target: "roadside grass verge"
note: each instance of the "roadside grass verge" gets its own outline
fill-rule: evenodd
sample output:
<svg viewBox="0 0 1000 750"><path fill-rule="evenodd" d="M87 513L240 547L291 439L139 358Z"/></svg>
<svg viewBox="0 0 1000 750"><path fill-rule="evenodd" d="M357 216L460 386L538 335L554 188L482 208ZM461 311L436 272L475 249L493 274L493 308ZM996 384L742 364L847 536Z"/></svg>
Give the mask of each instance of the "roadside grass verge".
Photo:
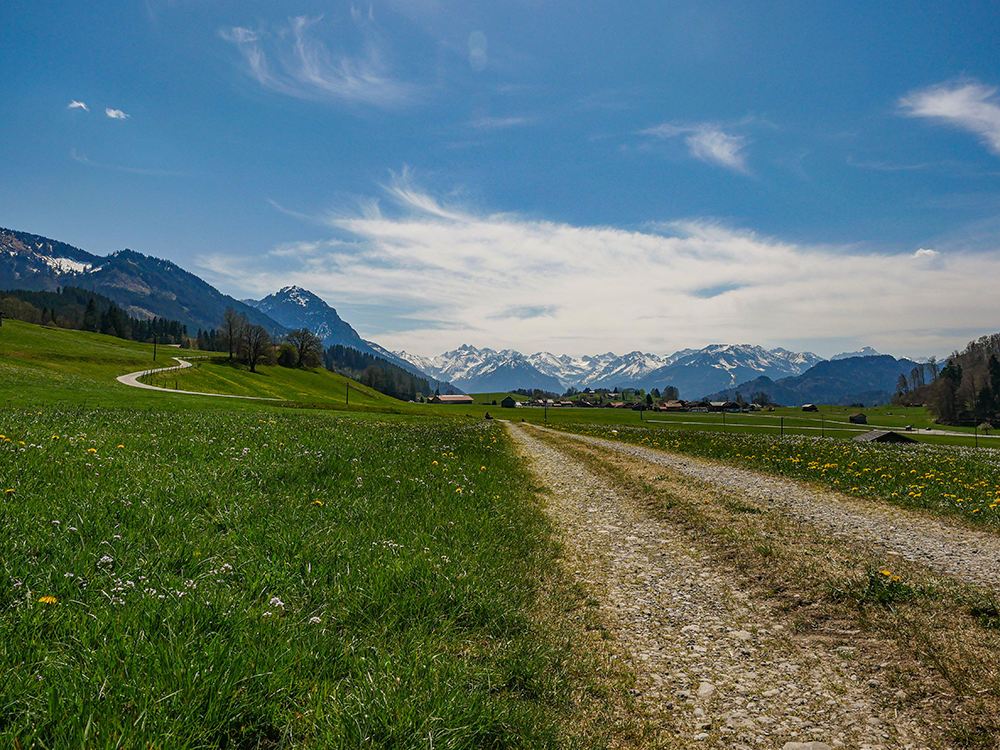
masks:
<svg viewBox="0 0 1000 750"><path fill-rule="evenodd" d="M4 410L0 415L0 736L7 747L174 748L360 747L513 748L601 747L620 727L622 675L590 652L582 597L559 572L558 551L532 487L499 425L434 419L422 423L208 408L159 412L127 410Z"/></svg>
<svg viewBox="0 0 1000 750"><path fill-rule="evenodd" d="M1000 744L1000 632L997 628L999 608L995 592L957 582L863 543L835 537L747 498L741 498L641 460L549 432L541 436L597 472L612 478L644 501L649 512L669 524L739 575L747 589L772 602L799 635L844 655L859 679L875 679L895 692L894 707L907 707L925 717L931 726L939 727L940 747L994 748Z"/></svg>
<svg viewBox="0 0 1000 750"><path fill-rule="evenodd" d="M926 445L875 444L799 436L776 437L762 435L722 434L691 431L667 430L576 424L559 427L565 431L615 440L657 449L703 457L773 474L812 481L851 495L885 501L905 508L926 510L936 514L958 518L975 527L1000 530L1000 449L986 448L975 449Z"/></svg>

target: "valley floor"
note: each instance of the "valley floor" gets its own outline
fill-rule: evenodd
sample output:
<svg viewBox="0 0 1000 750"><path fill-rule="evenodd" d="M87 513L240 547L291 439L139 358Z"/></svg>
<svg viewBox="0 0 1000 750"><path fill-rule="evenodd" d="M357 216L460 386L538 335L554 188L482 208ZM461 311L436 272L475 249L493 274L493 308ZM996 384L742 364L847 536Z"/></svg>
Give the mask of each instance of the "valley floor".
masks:
<svg viewBox="0 0 1000 750"><path fill-rule="evenodd" d="M567 562L609 625L614 651L636 671L638 695L665 746L825 750L834 746L872 750L995 746L996 631L973 617L979 599L989 600L999 581L1000 541L996 536L890 506L855 500L810 485L656 450L511 424L507 426L549 494L547 509L562 536Z"/></svg>

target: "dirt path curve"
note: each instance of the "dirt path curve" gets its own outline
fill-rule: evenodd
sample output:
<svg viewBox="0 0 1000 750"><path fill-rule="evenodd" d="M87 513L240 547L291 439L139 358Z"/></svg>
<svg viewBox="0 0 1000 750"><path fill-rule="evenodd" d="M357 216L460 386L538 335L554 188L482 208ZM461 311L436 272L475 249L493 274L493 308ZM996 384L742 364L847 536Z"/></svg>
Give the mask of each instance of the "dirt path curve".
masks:
<svg viewBox="0 0 1000 750"><path fill-rule="evenodd" d="M820 643L789 632L773 602L749 597L735 577L692 543L677 527L657 519L624 490L549 443L528 426L507 423L506 427L529 461L531 470L552 493L546 507L563 537L570 563L611 624L616 650L630 660L637 676L640 700L676 734L669 747L786 750L828 750L841 747L863 750L918 750L931 746L920 717L909 714L897 693L877 675L878 665L861 665L849 658L853 648Z"/></svg>
<svg viewBox="0 0 1000 750"><path fill-rule="evenodd" d="M956 578L1000 590L1000 536L988 532L971 530L945 519L934 518L893 506L859 500L800 481L788 479L705 460L588 436L568 435L574 439L613 450L648 461L722 488L743 493L759 501L782 506L785 511L835 536L859 540L879 546L890 555L900 556Z"/></svg>
<svg viewBox="0 0 1000 750"><path fill-rule="evenodd" d="M167 392L177 394L194 395L257 400L280 401L285 399L265 397L260 397L204 392L186 391L155 386L140 382L139 378L150 374L185 369L193 366L191 362L178 357L172 357L179 364L175 366L138 371L116 377L117 381L125 385L143 389Z"/></svg>

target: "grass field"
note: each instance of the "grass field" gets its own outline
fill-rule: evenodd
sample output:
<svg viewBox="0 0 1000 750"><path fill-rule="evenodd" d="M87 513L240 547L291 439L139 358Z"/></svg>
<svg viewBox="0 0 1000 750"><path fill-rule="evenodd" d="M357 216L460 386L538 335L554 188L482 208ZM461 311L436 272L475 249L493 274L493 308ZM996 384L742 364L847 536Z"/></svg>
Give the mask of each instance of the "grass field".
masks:
<svg viewBox="0 0 1000 750"><path fill-rule="evenodd" d="M322 368L310 369L287 368L276 366L257 366L257 372L250 372L246 366L222 356L208 356L194 352L188 360L194 365L190 368L156 373L142 377L143 383L179 390L278 399L325 408L342 408L411 411L413 407Z"/></svg>
<svg viewBox="0 0 1000 750"><path fill-rule="evenodd" d="M348 382L328 373L269 368L256 376L217 360L177 376L178 386L285 398L287 403L232 400L127 388L113 378L151 365L151 346L6 321L0 332L0 735L11 747L493 747L601 747L620 713L625 675L603 673L590 651L584 592L559 579L558 552L530 479L498 424L482 419L486 408L403 404L352 384L350 412L340 401ZM849 493L953 515L992 529L998 526L997 452L927 445L910 448L852 443L847 409L827 408L818 416L791 409L756 415L659 415L599 409L490 409L493 414L720 460L827 484ZM924 427L925 411L866 410L871 424Z"/></svg>
<svg viewBox="0 0 1000 750"><path fill-rule="evenodd" d="M8 747L252 747L291 746L352 747L547 747L561 745L578 680L566 643L535 614L539 582L556 555L549 528L498 425L453 420L408 424L293 414L251 414L212 409L142 412L118 409L5 411L0 419L0 560L0 735Z"/></svg>
<svg viewBox="0 0 1000 750"><path fill-rule="evenodd" d="M628 685L625 673L603 671L589 652L585 593L560 576L556 547L531 482L498 424L446 412L369 413L387 398L351 383L351 412L336 403L347 381L333 374L275 369L251 379L226 363L210 363L193 374L199 387L224 377L230 390L265 381L270 394L301 399L294 406L132 389L115 382L115 376L151 366L151 348L106 337L5 322L0 332L0 739L7 747L172 748L364 747L525 748L601 747ZM301 408L314 400L321 410Z"/></svg>

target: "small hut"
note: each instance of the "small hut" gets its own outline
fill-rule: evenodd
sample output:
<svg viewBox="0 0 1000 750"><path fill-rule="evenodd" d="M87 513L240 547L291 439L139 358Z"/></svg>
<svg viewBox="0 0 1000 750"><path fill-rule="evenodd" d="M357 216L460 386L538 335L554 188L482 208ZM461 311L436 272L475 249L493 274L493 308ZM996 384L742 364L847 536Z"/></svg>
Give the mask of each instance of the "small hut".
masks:
<svg viewBox="0 0 1000 750"><path fill-rule="evenodd" d="M906 435L890 431L882 430L873 430L856 436L852 440L860 442L885 443L916 443L916 440Z"/></svg>

